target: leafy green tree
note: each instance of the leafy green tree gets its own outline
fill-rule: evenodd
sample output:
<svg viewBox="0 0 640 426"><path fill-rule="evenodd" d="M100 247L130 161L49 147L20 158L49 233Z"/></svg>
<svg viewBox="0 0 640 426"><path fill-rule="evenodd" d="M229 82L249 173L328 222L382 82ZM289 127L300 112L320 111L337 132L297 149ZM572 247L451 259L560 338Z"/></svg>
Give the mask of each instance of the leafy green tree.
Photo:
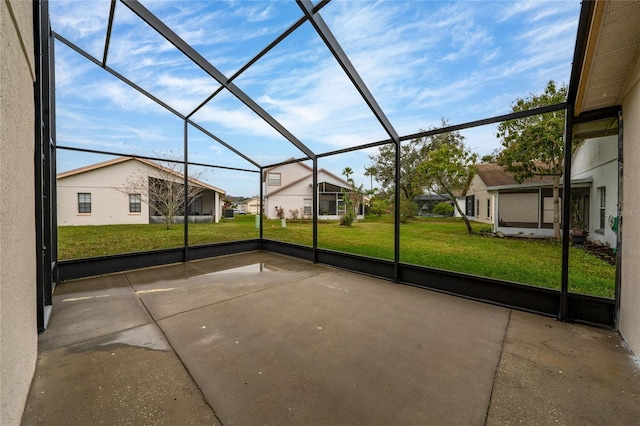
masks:
<svg viewBox="0 0 640 426"><path fill-rule="evenodd" d="M402 143L400 149L400 191L402 199L412 200L424 192L425 187L432 185L424 180L424 174L419 172L418 168L431 151L437 149L440 145L455 142L456 134L440 134L436 135L418 138ZM385 145L379 148L378 153L369 156L372 164L369 169L373 176L381 185L383 191L392 192L395 185L395 164L396 156L395 145ZM448 121L442 117L440 127L447 127ZM429 130L439 128L432 125Z"/></svg>
<svg viewBox="0 0 640 426"><path fill-rule="evenodd" d="M434 193L436 188L441 192L448 194L465 223L469 234L473 233L470 222L456 201L456 194L465 193L476 171L475 165L477 160L477 155L470 150L464 143L464 137L457 132L452 132L438 136L446 136L442 140L447 142L441 144L437 149L430 151L428 155L419 166L418 170L425 182L429 183Z"/></svg>
<svg viewBox="0 0 640 426"><path fill-rule="evenodd" d="M564 170L564 141L563 137L565 122L565 111L559 111L502 122L498 127L497 137L502 139L501 143L502 149L497 158L497 162L504 167L506 171L513 173L515 182L521 183L528 179L534 178L553 177L553 224L554 238L560 239L560 180ZM517 98L512 106L512 112L526 111L534 108L561 103L565 101L567 94L567 88L565 84L558 88L552 79L547 84L542 94L532 94L526 98Z"/></svg>
<svg viewBox="0 0 640 426"><path fill-rule="evenodd" d="M445 202L439 202L439 203L435 205L432 212L437 215L446 216L452 216L454 212L454 208L452 204Z"/></svg>
<svg viewBox="0 0 640 426"><path fill-rule="evenodd" d="M497 159L500 153L500 148L496 148L489 154L485 155L481 157L481 162L486 163L497 163Z"/></svg>

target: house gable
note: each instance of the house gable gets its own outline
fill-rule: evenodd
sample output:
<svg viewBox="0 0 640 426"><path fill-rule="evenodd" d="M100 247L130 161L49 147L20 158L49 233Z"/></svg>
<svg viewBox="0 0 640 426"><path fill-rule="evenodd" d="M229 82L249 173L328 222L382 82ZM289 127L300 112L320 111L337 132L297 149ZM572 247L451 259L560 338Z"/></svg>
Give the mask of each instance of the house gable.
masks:
<svg viewBox="0 0 640 426"><path fill-rule="evenodd" d="M98 170L108 168L112 170L113 166L130 161L142 163L149 168L149 175L153 175L155 170L161 171L164 173L169 173L174 175L179 178L182 178L182 175L173 170L155 162L150 160L140 158L128 157L120 157L115 159L102 162L60 173L57 176L58 181L91 172L92 173ZM217 192L222 195L226 195L226 191L194 178L189 178L189 182L197 186ZM137 165L135 170L138 170Z"/></svg>
<svg viewBox="0 0 640 426"><path fill-rule="evenodd" d="M313 169L303 163L290 163L284 165L273 167L266 170L263 175L263 180L266 185L265 197L267 197L284 192L290 191L291 187L307 180L310 186L313 181ZM351 188L351 184L345 180L321 167L318 171L318 183L323 182L327 182L341 187L346 189ZM280 185L268 185L268 173L280 173Z"/></svg>

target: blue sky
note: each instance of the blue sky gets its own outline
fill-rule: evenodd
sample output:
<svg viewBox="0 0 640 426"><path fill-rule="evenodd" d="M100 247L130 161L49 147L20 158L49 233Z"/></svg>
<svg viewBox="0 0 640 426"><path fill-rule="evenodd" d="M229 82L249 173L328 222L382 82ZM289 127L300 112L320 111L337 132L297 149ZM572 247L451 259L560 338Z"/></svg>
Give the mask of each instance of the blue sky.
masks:
<svg viewBox="0 0 640 426"><path fill-rule="evenodd" d="M579 1L373 1L333 0L319 12L398 133L405 136L439 124L441 116L456 124L507 113L513 100L542 90L548 80L568 83L580 7ZM303 25L233 82L316 154L389 138L309 23ZM56 41L57 141L58 145L152 156L181 155L183 144L183 121L62 44ZM294 1L237 1L141 1L146 6L228 78L304 14ZM219 84L140 20L124 4L117 4L107 64L181 113L189 114L218 88ZM196 123L264 166L303 154L231 94L224 90L191 116ZM104 48L110 1L55 1L50 2L52 29L101 61ZM249 169L256 168L191 126L189 133L189 161ZM257 174L216 169L203 178L233 195L252 196L260 191ZM347 166L353 168L356 182L370 185L363 173L375 148L321 159L318 165L338 174ZM467 144L483 156L499 146L494 125L463 131ZM105 160L105 156L58 151L58 170L62 171Z"/></svg>

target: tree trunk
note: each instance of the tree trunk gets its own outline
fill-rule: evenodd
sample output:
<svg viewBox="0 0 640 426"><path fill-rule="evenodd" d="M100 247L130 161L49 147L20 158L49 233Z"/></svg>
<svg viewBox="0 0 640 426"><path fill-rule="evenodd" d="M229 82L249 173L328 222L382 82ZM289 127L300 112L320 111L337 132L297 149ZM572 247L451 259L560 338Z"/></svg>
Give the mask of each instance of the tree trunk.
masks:
<svg viewBox="0 0 640 426"><path fill-rule="evenodd" d="M469 234L473 234L472 226L471 226L470 222L467 217L467 216L461 209L458 203L457 202L456 198L452 193L442 186L442 188L446 190L445 191L450 197L453 201L455 207L458 212L461 216L464 221L467 228L467 230Z"/></svg>
<svg viewBox="0 0 640 426"><path fill-rule="evenodd" d="M553 229L554 239L559 240L560 238L560 199L559 190L560 176L555 174L553 184Z"/></svg>

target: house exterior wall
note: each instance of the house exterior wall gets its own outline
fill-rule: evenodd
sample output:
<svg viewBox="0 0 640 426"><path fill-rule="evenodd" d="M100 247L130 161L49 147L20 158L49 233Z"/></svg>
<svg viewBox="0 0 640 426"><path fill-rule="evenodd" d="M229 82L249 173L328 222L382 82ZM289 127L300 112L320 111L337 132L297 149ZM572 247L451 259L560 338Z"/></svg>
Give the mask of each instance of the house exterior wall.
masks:
<svg viewBox="0 0 640 426"><path fill-rule="evenodd" d="M306 179L302 181L286 189L286 190L273 195L267 198L267 203L265 203L265 211L269 219L277 219L277 215L276 206L283 207L285 218L292 218L291 210L298 210L298 217L302 217L303 209L303 200L306 198L311 199L313 195L313 191L311 186L309 186L311 179L307 180Z"/></svg>
<svg viewBox="0 0 640 426"><path fill-rule="evenodd" d="M622 233L623 237L621 251L621 314L619 328L621 334L635 353L640 355L640 204L640 192L637 187L640 180L640 61L637 57L626 82L622 100L623 122L624 129L623 142L623 158L624 162L622 220Z"/></svg>
<svg viewBox="0 0 640 426"><path fill-rule="evenodd" d="M292 163L290 164L282 165L268 171L265 177L266 190L264 195L269 195L270 193L278 190L282 187L286 186L298 180L311 173L311 170L300 164ZM280 185L269 185L268 176L269 173L278 173L281 177L281 181Z"/></svg>
<svg viewBox="0 0 640 426"><path fill-rule="evenodd" d="M2 80L0 87L0 340L0 424L4 426L19 425L35 368L37 353L36 285L37 257L36 259L34 172L34 101L33 88L35 71L34 58L32 2L22 1L1 1L0 7L0 73Z"/></svg>
<svg viewBox="0 0 640 426"><path fill-rule="evenodd" d="M150 215L153 215L153 209L144 202L146 198L143 193L141 212L133 213L129 211L129 194L121 192L115 188L124 188L127 180L132 176L136 179L148 176L162 178L161 174L153 167L136 160L129 160L69 176L57 179L58 226L77 225L141 224L150 224ZM199 206L192 205L192 209L198 209L197 214L193 217L196 222L199 216L214 214L214 219L217 223L221 216L221 210L219 194L206 188L200 196ZM91 193L91 213L78 213L78 193Z"/></svg>
<svg viewBox="0 0 640 426"><path fill-rule="evenodd" d="M618 136L610 136L601 138L587 139L576 152L572 161L572 179L584 179L591 178L593 183L590 188L589 201L589 239L595 241L615 247L617 237L609 225L609 218L617 217L618 187ZM600 228L600 188L605 188L605 228Z"/></svg>
<svg viewBox="0 0 640 426"><path fill-rule="evenodd" d="M464 196L460 196L462 197L456 197L455 202L462 212L465 212L466 204L466 200ZM459 209L454 206L454 217L458 218L462 217L458 211L458 210Z"/></svg>
<svg viewBox="0 0 640 426"><path fill-rule="evenodd" d="M308 168L296 163L292 163L274 168L266 172L265 179L265 201L264 205L265 213L268 219L278 219L276 207L282 207L286 218L290 217L289 210L297 210L302 211L303 198L311 198L312 194L312 190L309 186L312 180L311 178L291 187L285 189L273 195L270 194L312 173ZM281 178L280 185L269 185L269 173L279 174Z"/></svg>
<svg viewBox="0 0 640 426"><path fill-rule="evenodd" d="M129 195L114 189L124 187L126 179L145 170L149 166L134 160L130 160L101 168L58 179L57 184L57 210L59 226L74 225L140 224L149 224L149 208L143 203L140 213L129 213ZM78 213L78 193L91 193L91 213Z"/></svg>
<svg viewBox="0 0 640 426"><path fill-rule="evenodd" d="M468 216L470 220L493 225L494 219L493 214L495 202L493 194L487 190L487 186L477 173L473 178L466 195L474 195L476 204L474 207L474 216ZM487 203L490 202L489 213L487 216Z"/></svg>

